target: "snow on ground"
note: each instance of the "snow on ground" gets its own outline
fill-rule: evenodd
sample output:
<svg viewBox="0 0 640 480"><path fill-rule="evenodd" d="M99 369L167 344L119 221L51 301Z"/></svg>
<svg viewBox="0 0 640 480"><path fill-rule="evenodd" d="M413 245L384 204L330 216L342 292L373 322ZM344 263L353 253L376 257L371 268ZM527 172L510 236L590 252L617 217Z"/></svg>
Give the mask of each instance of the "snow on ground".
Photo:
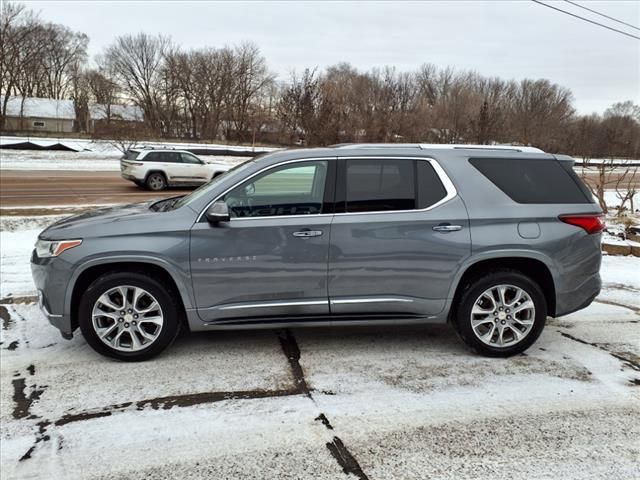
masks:
<svg viewBox="0 0 640 480"><path fill-rule="evenodd" d="M120 171L120 160L122 153L117 151L95 152L83 151L79 152L35 150L0 150L0 169L13 170L35 170L40 171L44 170L91 171ZM222 156L204 156L199 156L204 162L231 166L249 160L249 157Z"/></svg>
<svg viewBox="0 0 640 480"><path fill-rule="evenodd" d="M78 151L86 150L89 151L109 153L118 153L117 142L106 140L83 139L46 137L30 136L32 137L18 136L0 136L0 146L28 143L43 147L49 147L58 144L63 145ZM183 148L191 148L225 150L232 150L241 152L254 151L271 151L277 148L258 146L254 147L245 145L233 145L210 143L169 142L159 141L141 141L139 146L149 145L158 147Z"/></svg>
<svg viewBox="0 0 640 480"><path fill-rule="evenodd" d="M296 329L291 331L249 331L182 334L166 353L148 363L128 364L108 360L94 353L79 334L67 342L48 324L34 304L0 303L0 461L3 479L52 478L158 479L162 478L347 479L514 479L537 478L589 479L640 478L640 327L640 258L604 256L602 271L604 291L589 308L559 319L550 319L540 339L525 354L507 359L489 359L471 354L447 326L384 328ZM28 297L34 294L29 272L29 255L38 232L59 215L1 218L1 296Z"/></svg>

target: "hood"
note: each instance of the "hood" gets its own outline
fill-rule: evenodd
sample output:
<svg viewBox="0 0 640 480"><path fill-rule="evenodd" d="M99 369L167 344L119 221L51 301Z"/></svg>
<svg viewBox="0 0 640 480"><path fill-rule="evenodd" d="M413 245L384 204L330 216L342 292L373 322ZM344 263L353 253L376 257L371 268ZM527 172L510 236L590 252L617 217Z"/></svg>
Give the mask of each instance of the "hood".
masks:
<svg viewBox="0 0 640 480"><path fill-rule="evenodd" d="M158 213L149 209L149 206L156 201L147 202L120 206L100 208L66 218L59 221L51 225L39 234L39 238L50 240L68 239L74 237L78 237L93 236L103 234L116 233L127 225Z"/></svg>

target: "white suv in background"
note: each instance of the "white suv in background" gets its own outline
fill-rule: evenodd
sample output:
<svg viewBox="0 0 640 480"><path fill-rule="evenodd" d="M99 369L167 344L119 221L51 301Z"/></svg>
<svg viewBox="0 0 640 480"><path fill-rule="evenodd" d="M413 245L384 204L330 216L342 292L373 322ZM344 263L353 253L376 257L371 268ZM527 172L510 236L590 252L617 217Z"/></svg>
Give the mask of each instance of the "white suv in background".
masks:
<svg viewBox="0 0 640 480"><path fill-rule="evenodd" d="M143 149L129 149L121 159L121 175L124 179L132 181L139 186L143 186L153 191L159 191L171 186L198 186L208 182L213 178L229 169L229 167L221 164L210 164L203 161L193 154L187 151L170 149Z"/></svg>

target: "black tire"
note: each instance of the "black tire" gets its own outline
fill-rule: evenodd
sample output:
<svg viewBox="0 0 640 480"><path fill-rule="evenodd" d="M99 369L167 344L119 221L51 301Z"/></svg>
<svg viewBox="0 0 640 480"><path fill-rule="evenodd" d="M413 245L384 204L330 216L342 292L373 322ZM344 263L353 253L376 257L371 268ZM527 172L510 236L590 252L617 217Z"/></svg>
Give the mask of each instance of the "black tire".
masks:
<svg viewBox="0 0 640 480"><path fill-rule="evenodd" d="M91 283L80 299L78 322L82 333L88 344L97 352L105 356L125 361L142 361L150 359L159 354L169 346L178 335L180 328L180 312L175 293L172 288L142 273L130 272L110 272L101 276ZM156 339L146 348L133 352L121 351L109 346L100 339L94 328L92 320L92 313L94 305L102 294L115 287L125 285L139 287L152 294L162 309L163 323Z"/></svg>
<svg viewBox="0 0 640 480"><path fill-rule="evenodd" d="M521 353L528 349L539 337L545 325L547 310L547 303L543 292L537 283L525 275L517 271L505 270L491 271L483 277L473 279L464 286L452 316L452 323L456 331L463 341L475 352L490 357L507 357ZM533 325L524 338L511 346L501 347L495 347L481 341L474 331L471 322L471 312L478 299L485 291L500 285L512 285L524 291L530 298L533 303L535 310L533 317Z"/></svg>
<svg viewBox="0 0 640 480"><path fill-rule="evenodd" d="M145 184L148 189L152 191L161 191L167 188L167 181L165 176L163 173L155 172L148 175Z"/></svg>

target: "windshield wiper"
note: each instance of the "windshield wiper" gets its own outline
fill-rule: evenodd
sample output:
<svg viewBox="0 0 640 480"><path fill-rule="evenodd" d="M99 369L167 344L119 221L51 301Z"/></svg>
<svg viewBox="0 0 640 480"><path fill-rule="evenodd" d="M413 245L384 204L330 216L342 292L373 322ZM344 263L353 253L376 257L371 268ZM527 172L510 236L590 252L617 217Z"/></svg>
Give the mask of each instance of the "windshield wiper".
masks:
<svg viewBox="0 0 640 480"><path fill-rule="evenodd" d="M185 196L183 195L180 196L172 197L166 199L160 200L154 203L150 207L150 209L158 212L171 210L176 203Z"/></svg>
<svg viewBox="0 0 640 480"><path fill-rule="evenodd" d="M179 196L171 199L167 202L167 206L164 209L164 211L172 210L177 203L183 196Z"/></svg>

